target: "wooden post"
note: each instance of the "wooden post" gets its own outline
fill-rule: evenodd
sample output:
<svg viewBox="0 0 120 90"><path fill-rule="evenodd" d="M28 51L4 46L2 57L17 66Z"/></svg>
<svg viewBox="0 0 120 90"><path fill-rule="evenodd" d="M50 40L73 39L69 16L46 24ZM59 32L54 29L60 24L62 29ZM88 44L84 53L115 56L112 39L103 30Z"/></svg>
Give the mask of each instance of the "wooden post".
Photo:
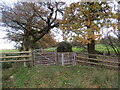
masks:
<svg viewBox="0 0 120 90"><path fill-rule="evenodd" d="M104 50L103 55L105 58L105 52Z"/></svg>
<svg viewBox="0 0 120 90"><path fill-rule="evenodd" d="M59 65L58 54L57 50L55 50L55 64L58 65Z"/></svg>
<svg viewBox="0 0 120 90"><path fill-rule="evenodd" d="M33 60L33 53L32 49L28 50L30 51L30 54L28 55L32 56L28 59L30 60L29 62L30 66L33 66L33 62L32 64L31 60Z"/></svg>
<svg viewBox="0 0 120 90"><path fill-rule="evenodd" d="M64 53L62 53L62 66L64 66Z"/></svg>
<svg viewBox="0 0 120 90"><path fill-rule="evenodd" d="M34 49L32 54L33 56L33 65L34 67L35 59L35 51Z"/></svg>
<svg viewBox="0 0 120 90"><path fill-rule="evenodd" d="M106 57L105 52L104 50L102 60L103 60L106 58L105 55Z"/></svg>
<svg viewBox="0 0 120 90"><path fill-rule="evenodd" d="M24 64L25 68L27 65L27 63L25 61ZM26 58L22 58L25 60L26 60Z"/></svg>
<svg viewBox="0 0 120 90"><path fill-rule="evenodd" d="M57 55L56 51L56 49L54 53L55 59L55 65L57 61L57 57L56 53Z"/></svg>
<svg viewBox="0 0 120 90"><path fill-rule="evenodd" d="M76 65L76 55L77 54L73 53L73 62L74 64L72 65Z"/></svg>
<svg viewBox="0 0 120 90"><path fill-rule="evenodd" d="M3 61L5 61L5 58L6 54L4 52L3 54Z"/></svg>

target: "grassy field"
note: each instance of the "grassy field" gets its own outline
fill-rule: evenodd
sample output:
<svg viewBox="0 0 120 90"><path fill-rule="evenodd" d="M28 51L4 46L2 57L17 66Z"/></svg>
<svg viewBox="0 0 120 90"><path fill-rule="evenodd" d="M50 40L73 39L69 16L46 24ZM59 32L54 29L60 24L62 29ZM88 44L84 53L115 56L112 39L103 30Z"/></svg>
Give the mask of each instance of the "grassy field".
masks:
<svg viewBox="0 0 120 90"><path fill-rule="evenodd" d="M107 49L105 45L103 44L96 44L96 46L95 47L97 51L103 52L107 52ZM109 51L113 53L114 53L114 51L109 45L108 47Z"/></svg>
<svg viewBox="0 0 120 90"><path fill-rule="evenodd" d="M1 53L8 52L16 52L20 50L14 49L2 49L4 50L0 50Z"/></svg>
<svg viewBox="0 0 120 90"><path fill-rule="evenodd" d="M69 67L55 66L35 66L31 68L23 67L19 68L16 73L13 74L13 76L14 78L8 80L4 80L3 82L3 86L4 88L8 87L25 88L117 88L117 80L118 76L117 71L106 70L101 68L95 68L84 66L73 66Z"/></svg>
<svg viewBox="0 0 120 90"><path fill-rule="evenodd" d="M97 51L103 52L107 52L107 49L105 45L101 44L96 44L95 48L96 48ZM73 46L75 47L72 47L73 52L86 52L88 51L84 48L83 47L79 48L77 46ZM50 51L48 52L54 51L57 49L55 48L47 48L42 51ZM108 49L109 47L109 51L113 53L114 51L109 45Z"/></svg>
<svg viewBox="0 0 120 90"><path fill-rule="evenodd" d="M107 52L106 46L102 44L96 44L95 48L96 48L97 51L104 52L102 51ZM73 52L87 52L87 50L86 49L81 47L82 48L78 48L77 46L73 46L75 47L72 47ZM0 52L4 53L5 52L16 52L20 50L14 49L9 50L11 49L6 50L8 49L4 50L0 50ZM41 50L47 52L45 51L50 52L57 50L56 49L56 47L51 47L53 48L48 48ZM109 47L109 51L114 53L114 51L109 45L108 49Z"/></svg>

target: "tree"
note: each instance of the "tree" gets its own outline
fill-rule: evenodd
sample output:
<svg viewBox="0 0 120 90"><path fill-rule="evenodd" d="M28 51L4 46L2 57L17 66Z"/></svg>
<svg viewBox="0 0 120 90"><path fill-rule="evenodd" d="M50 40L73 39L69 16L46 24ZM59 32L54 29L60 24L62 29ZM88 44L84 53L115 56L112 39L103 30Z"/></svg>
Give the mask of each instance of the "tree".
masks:
<svg viewBox="0 0 120 90"><path fill-rule="evenodd" d="M36 48L47 48L52 46L56 44L57 43L53 37L51 36L53 35L47 34L42 37L44 38L42 38L38 41L36 42L35 47Z"/></svg>
<svg viewBox="0 0 120 90"><path fill-rule="evenodd" d="M100 32L100 28L103 27L112 27L116 28L115 20L112 20L117 18L116 14L112 12L112 10L109 5L109 3L105 2L78 2L76 3L72 3L70 6L66 7L65 12L65 13L62 20L60 21L61 25L60 27L63 31L64 33L68 32L69 33L71 31L77 35L78 36L73 36L75 37L77 41L81 42L83 44L87 44L87 49L89 54L95 54L95 42L99 41L101 35ZM90 58L95 58L97 57L93 56L89 55Z"/></svg>
<svg viewBox="0 0 120 90"><path fill-rule="evenodd" d="M10 7L6 5L2 5L2 12L3 18L2 18L4 25L5 26L9 27L6 31L8 32L7 36L9 40L17 42L22 44L23 46L23 50L28 50L30 48L34 48L34 43L35 43L41 39L45 34L49 33L52 28L57 27L58 27L59 23L58 24L57 17L58 13L62 13L62 9L60 7L65 3L59 2L43 2L37 3L23 2L19 2L14 5L14 7Z"/></svg>
<svg viewBox="0 0 120 90"><path fill-rule="evenodd" d="M118 27L118 29L113 31L112 31L116 37L114 39L110 34L111 31L108 32L106 37L107 37L108 42L107 40L108 44L109 42L108 46L110 46L114 51L117 56L118 56L118 57L120 61L120 31L119 26ZM119 25L119 17L118 19L118 25Z"/></svg>

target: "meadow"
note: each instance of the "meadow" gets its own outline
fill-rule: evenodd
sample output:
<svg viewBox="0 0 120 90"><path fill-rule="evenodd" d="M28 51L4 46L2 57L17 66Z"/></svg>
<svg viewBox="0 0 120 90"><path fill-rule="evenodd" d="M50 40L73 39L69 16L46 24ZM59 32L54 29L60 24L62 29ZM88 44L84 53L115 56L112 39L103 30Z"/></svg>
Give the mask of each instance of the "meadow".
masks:
<svg viewBox="0 0 120 90"><path fill-rule="evenodd" d="M103 44L96 44L95 49L100 52L107 52L108 51L105 45ZM87 49L86 49L82 47L74 46L73 48L72 46L72 51L75 52L87 52ZM53 48L47 48L42 50L45 51L49 51L49 52L57 50L56 49L56 47L51 47ZM114 53L114 51L109 45L108 47L110 52L113 53ZM86 45L85 47L87 48Z"/></svg>

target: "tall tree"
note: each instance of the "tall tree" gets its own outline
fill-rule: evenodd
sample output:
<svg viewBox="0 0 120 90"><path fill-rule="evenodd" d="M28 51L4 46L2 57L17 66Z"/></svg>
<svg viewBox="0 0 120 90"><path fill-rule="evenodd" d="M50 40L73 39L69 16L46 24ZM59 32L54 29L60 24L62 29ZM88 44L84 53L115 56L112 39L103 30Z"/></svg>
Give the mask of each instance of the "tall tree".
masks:
<svg viewBox="0 0 120 90"><path fill-rule="evenodd" d="M60 21L61 25L60 27L63 31L64 32L66 33L67 32L69 33L71 31L77 35L76 37L75 35L76 40L82 43L83 44L87 44L87 49L89 54L95 54L95 42L99 40L101 35L100 32L100 28L103 27L112 27L116 28L115 20L112 20L117 18L116 14L113 13L112 10L107 2L79 2L75 3L72 3L70 6L66 7L65 13L62 20ZM89 57L91 58L95 58L95 57L90 55Z"/></svg>
<svg viewBox="0 0 120 90"><path fill-rule="evenodd" d="M6 5L4 5L2 6L2 10L3 20L4 26L8 26L7 30L8 34L7 35L10 40L17 42L21 42L23 44L23 48L24 50L28 50L30 48L34 47L34 43L35 43L41 39L45 34L49 33L52 28L57 27L58 27L59 23L58 24L57 17L59 12L61 13L62 11L61 6L65 3L59 2L44 2L36 3L24 2L20 2L16 4L15 3L14 7L10 7Z"/></svg>

